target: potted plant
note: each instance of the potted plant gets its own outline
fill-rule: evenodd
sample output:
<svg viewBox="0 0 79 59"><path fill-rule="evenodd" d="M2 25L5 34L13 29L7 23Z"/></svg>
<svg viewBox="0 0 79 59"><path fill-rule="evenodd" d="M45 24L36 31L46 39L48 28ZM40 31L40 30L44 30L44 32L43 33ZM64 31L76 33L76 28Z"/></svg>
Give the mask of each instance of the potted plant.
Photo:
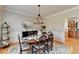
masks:
<svg viewBox="0 0 79 59"><path fill-rule="evenodd" d="M45 24L44 27L43 25L41 31L44 32L45 32L46 28Z"/></svg>

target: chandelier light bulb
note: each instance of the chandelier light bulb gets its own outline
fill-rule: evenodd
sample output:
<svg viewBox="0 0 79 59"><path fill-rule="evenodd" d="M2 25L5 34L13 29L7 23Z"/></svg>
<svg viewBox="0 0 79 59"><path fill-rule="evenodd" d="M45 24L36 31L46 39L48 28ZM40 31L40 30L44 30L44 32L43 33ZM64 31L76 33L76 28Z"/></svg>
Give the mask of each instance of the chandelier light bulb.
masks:
<svg viewBox="0 0 79 59"><path fill-rule="evenodd" d="M35 18L34 23L37 23L37 20Z"/></svg>

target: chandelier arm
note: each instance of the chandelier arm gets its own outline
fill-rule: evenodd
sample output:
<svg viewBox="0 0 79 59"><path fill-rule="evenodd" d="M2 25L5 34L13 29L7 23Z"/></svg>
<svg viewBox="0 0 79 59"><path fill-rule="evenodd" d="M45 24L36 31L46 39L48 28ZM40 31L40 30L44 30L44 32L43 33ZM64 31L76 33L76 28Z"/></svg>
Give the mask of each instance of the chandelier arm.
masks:
<svg viewBox="0 0 79 59"><path fill-rule="evenodd" d="M44 24L44 22L42 18L41 19L40 10L40 5L38 5L38 15L34 22L37 24Z"/></svg>

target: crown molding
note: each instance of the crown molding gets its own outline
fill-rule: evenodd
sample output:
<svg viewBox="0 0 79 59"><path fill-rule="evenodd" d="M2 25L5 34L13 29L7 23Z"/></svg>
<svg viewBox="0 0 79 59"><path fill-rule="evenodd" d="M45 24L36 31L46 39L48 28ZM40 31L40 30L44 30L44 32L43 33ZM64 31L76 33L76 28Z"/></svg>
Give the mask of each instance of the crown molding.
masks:
<svg viewBox="0 0 79 59"><path fill-rule="evenodd" d="M59 15L73 10L79 9L79 6L78 6L71 8L60 12L53 14L45 17L43 18L47 18Z"/></svg>
<svg viewBox="0 0 79 59"><path fill-rule="evenodd" d="M30 17L34 17L34 15L32 16L29 15L31 14L27 14L24 12L19 11L7 8L2 7L4 8L0 7L0 9L5 10L3 11L13 12L17 14L18 14ZM73 10L79 9L79 6L77 6L72 8L71 8L57 13L49 15L50 16L42 17L45 18L50 18L48 17L59 15Z"/></svg>
<svg viewBox="0 0 79 59"><path fill-rule="evenodd" d="M27 14L24 12L19 11L7 8L2 7L4 8L2 8L4 11L11 12L22 15L29 17L34 17L29 15L31 14Z"/></svg>

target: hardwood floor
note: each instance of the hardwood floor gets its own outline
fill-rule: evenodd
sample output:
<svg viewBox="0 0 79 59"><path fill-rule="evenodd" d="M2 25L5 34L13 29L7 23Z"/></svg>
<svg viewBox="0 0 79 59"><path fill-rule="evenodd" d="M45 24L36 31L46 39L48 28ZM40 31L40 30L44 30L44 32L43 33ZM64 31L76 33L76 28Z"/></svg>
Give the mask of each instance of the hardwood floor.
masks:
<svg viewBox="0 0 79 59"><path fill-rule="evenodd" d="M73 38L69 38L65 40L65 44L69 47L70 51L70 53L74 54L78 54L79 52L79 39Z"/></svg>
<svg viewBox="0 0 79 59"><path fill-rule="evenodd" d="M19 43L14 43L16 44L11 44L7 47L3 48L0 48L0 54L7 54L8 49L11 47L13 47L17 45Z"/></svg>
<svg viewBox="0 0 79 59"><path fill-rule="evenodd" d="M70 52L68 53L74 54L78 54L79 52L79 39L71 38L69 38L65 40L65 43L69 48ZM0 54L7 54L8 49L11 47L13 47L17 45L19 43L14 43L16 44L12 44L8 47L4 48L0 48ZM54 43L57 44L65 44L63 43L59 41L56 40L58 39L54 40Z"/></svg>

